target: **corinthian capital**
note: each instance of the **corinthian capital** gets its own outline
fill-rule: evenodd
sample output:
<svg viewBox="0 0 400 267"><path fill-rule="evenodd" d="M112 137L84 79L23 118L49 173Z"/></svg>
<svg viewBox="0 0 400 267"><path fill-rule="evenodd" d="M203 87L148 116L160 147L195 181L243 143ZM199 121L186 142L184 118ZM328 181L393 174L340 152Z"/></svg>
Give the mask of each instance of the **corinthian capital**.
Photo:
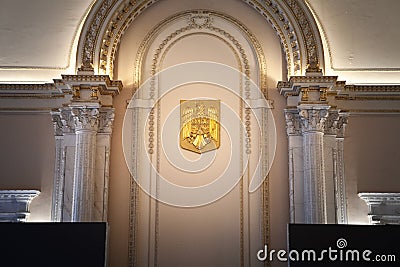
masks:
<svg viewBox="0 0 400 267"><path fill-rule="evenodd" d="M63 136L63 125L61 117L61 113L58 111L52 111L51 113L54 130L54 135L57 136Z"/></svg>
<svg viewBox="0 0 400 267"><path fill-rule="evenodd" d="M324 132L324 124L329 113L328 109L329 111L330 106L324 105L308 105L304 104L299 106L298 105L299 115L301 119L302 127L302 131L305 132Z"/></svg>
<svg viewBox="0 0 400 267"><path fill-rule="evenodd" d="M85 107L81 108L79 107L75 107L71 109L71 113L73 117L74 121L75 131L93 131L97 132L99 123L99 109L97 108L91 108Z"/></svg>
<svg viewBox="0 0 400 267"><path fill-rule="evenodd" d="M339 111L337 110L330 110L324 124L324 131L325 135L337 135L337 126L339 115Z"/></svg>
<svg viewBox="0 0 400 267"><path fill-rule="evenodd" d="M295 109L286 109L285 111L285 115L287 134L288 136L293 135L301 135L301 123L299 115L297 110Z"/></svg>
<svg viewBox="0 0 400 267"><path fill-rule="evenodd" d="M339 116L337 123L337 137L341 138L345 138L344 137L345 128L348 123L348 114L346 113L341 113Z"/></svg>
<svg viewBox="0 0 400 267"><path fill-rule="evenodd" d="M111 133L112 131L112 126L114 119L115 115L114 110L113 108L104 108L100 110L99 117L99 127L98 132L101 133Z"/></svg>

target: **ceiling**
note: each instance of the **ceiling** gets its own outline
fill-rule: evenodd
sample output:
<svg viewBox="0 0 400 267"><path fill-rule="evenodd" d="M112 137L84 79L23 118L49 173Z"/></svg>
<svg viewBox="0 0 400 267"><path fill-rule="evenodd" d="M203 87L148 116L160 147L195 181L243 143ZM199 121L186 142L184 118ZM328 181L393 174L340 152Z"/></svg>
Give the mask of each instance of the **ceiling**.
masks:
<svg viewBox="0 0 400 267"><path fill-rule="evenodd" d="M400 53L398 49L398 44L400 41L400 18L397 14L400 9L400 1L396 0L313 0L306 0L311 8L322 32L324 41L327 66L338 73L352 72L364 72L369 71L377 73L400 71ZM395 73L398 83L400 80L400 72Z"/></svg>
<svg viewBox="0 0 400 267"><path fill-rule="evenodd" d="M19 83L30 82L48 82L55 78L59 78L61 74L73 73L75 68L76 43L82 23L94 1L90 0L36 0L28 5L22 0L0 0L1 5L0 14L0 83L15 82ZM342 79L349 79L353 82L384 83L391 83L400 81L400 53L397 48L400 41L400 18L397 13L400 8L400 0L306 0L312 10L323 34L326 62L326 74L337 75Z"/></svg>

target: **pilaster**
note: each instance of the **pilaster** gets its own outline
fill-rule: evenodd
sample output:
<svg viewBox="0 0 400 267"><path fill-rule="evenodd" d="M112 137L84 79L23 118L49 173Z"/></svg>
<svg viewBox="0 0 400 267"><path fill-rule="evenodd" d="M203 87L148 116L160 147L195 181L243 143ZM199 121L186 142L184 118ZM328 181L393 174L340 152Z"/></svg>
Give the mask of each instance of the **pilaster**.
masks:
<svg viewBox="0 0 400 267"><path fill-rule="evenodd" d="M55 139L55 165L53 185L53 193L52 206L51 221L61 222L62 218L63 196L65 175L65 149L63 129L63 123L61 117L61 112L57 111L52 111L51 114L53 122L54 131Z"/></svg>
<svg viewBox="0 0 400 267"><path fill-rule="evenodd" d="M331 76L323 76L321 72L309 72L304 76L291 77L289 81L278 83L278 88L287 100L287 107L285 112L289 149L289 177L290 219L291 223L346 223L346 218L343 161L343 147L344 127L338 127L345 124L344 117L336 107L329 104L329 97L337 82L337 77Z"/></svg>
<svg viewBox="0 0 400 267"><path fill-rule="evenodd" d="M348 113L339 113L336 125L336 139L335 137L336 145L336 153L334 156L334 174L335 196L336 213L337 219L337 223L342 224L347 224L347 207L346 192L344 167L344 148L345 128L348 123Z"/></svg>
<svg viewBox="0 0 400 267"><path fill-rule="evenodd" d="M112 128L114 117L114 109L112 108L113 96L117 95L122 88L121 81L111 81L107 75L94 75L90 72L80 73L76 75L63 75L61 80L55 80L56 85L65 91L70 90L72 97L70 102L62 107L52 111L53 121L55 127L56 149L56 156L53 199L53 210L52 217L54 221L107 221L107 214L109 167L109 154L111 142Z"/></svg>
<svg viewBox="0 0 400 267"><path fill-rule="evenodd" d="M304 176L303 155L303 141L301 129L301 120L297 109L292 108L290 109L285 109L285 115L287 131L288 140L289 156L289 201L290 205L289 209L290 213L290 222L293 223L300 222L304 222L304 185L302 181Z"/></svg>

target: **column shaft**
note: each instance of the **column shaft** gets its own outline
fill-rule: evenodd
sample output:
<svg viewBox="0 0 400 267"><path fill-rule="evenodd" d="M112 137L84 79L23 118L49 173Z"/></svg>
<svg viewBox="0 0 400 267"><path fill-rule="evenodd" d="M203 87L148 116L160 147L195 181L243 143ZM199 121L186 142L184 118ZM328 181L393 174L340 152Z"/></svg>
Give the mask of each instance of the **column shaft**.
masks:
<svg viewBox="0 0 400 267"><path fill-rule="evenodd" d="M71 112L74 118L76 141L75 148L75 158L74 177L73 188L72 211L72 221L93 221L94 195L95 173L96 145L96 138L99 125L99 113L98 104L91 107L72 107Z"/></svg>
<svg viewBox="0 0 400 267"><path fill-rule="evenodd" d="M64 194L64 162L65 164L64 155L65 152L64 147L64 136L55 136L55 143L56 147L55 152L55 171L54 175L53 196L53 201L51 218L53 222L54 221L58 222L62 221L62 214Z"/></svg>
<svg viewBox="0 0 400 267"><path fill-rule="evenodd" d="M327 223L327 204L326 185L324 155L324 128L326 119L328 115L329 106L321 104L317 105L303 104L298 106L299 114L302 123L303 145L304 173L304 209L305 223Z"/></svg>
<svg viewBox="0 0 400 267"><path fill-rule="evenodd" d="M305 132L303 136L304 173L304 185L305 223L326 223L326 200L325 179L323 143L323 132Z"/></svg>
<svg viewBox="0 0 400 267"><path fill-rule="evenodd" d="M92 211L94 203L94 184L96 145L96 131L76 131L76 138L75 164L74 175L74 184L72 210L72 221L92 221Z"/></svg>
<svg viewBox="0 0 400 267"><path fill-rule="evenodd" d="M335 198L336 202L336 207L337 223L342 224L347 224L347 210L346 195L345 186L344 163L344 138L336 138L337 150L336 158L335 179L335 190L336 194Z"/></svg>

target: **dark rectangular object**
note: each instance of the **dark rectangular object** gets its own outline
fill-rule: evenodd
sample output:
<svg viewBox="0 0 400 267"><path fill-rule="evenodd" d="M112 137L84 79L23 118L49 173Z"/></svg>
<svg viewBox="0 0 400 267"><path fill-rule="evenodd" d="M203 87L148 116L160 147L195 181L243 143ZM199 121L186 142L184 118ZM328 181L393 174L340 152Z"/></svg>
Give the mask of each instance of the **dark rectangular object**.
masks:
<svg viewBox="0 0 400 267"><path fill-rule="evenodd" d="M56 267L86 266L101 267L105 266L106 254L106 233L107 227L106 223L0 223L0 265L9 267L14 266L48 266Z"/></svg>
<svg viewBox="0 0 400 267"><path fill-rule="evenodd" d="M392 225L373 226L371 225L326 225L298 224L290 224L288 227L289 247L286 255L290 263L290 267L327 266L370 266L379 267L400 266L400 226ZM288 256L291 252L291 257Z"/></svg>

